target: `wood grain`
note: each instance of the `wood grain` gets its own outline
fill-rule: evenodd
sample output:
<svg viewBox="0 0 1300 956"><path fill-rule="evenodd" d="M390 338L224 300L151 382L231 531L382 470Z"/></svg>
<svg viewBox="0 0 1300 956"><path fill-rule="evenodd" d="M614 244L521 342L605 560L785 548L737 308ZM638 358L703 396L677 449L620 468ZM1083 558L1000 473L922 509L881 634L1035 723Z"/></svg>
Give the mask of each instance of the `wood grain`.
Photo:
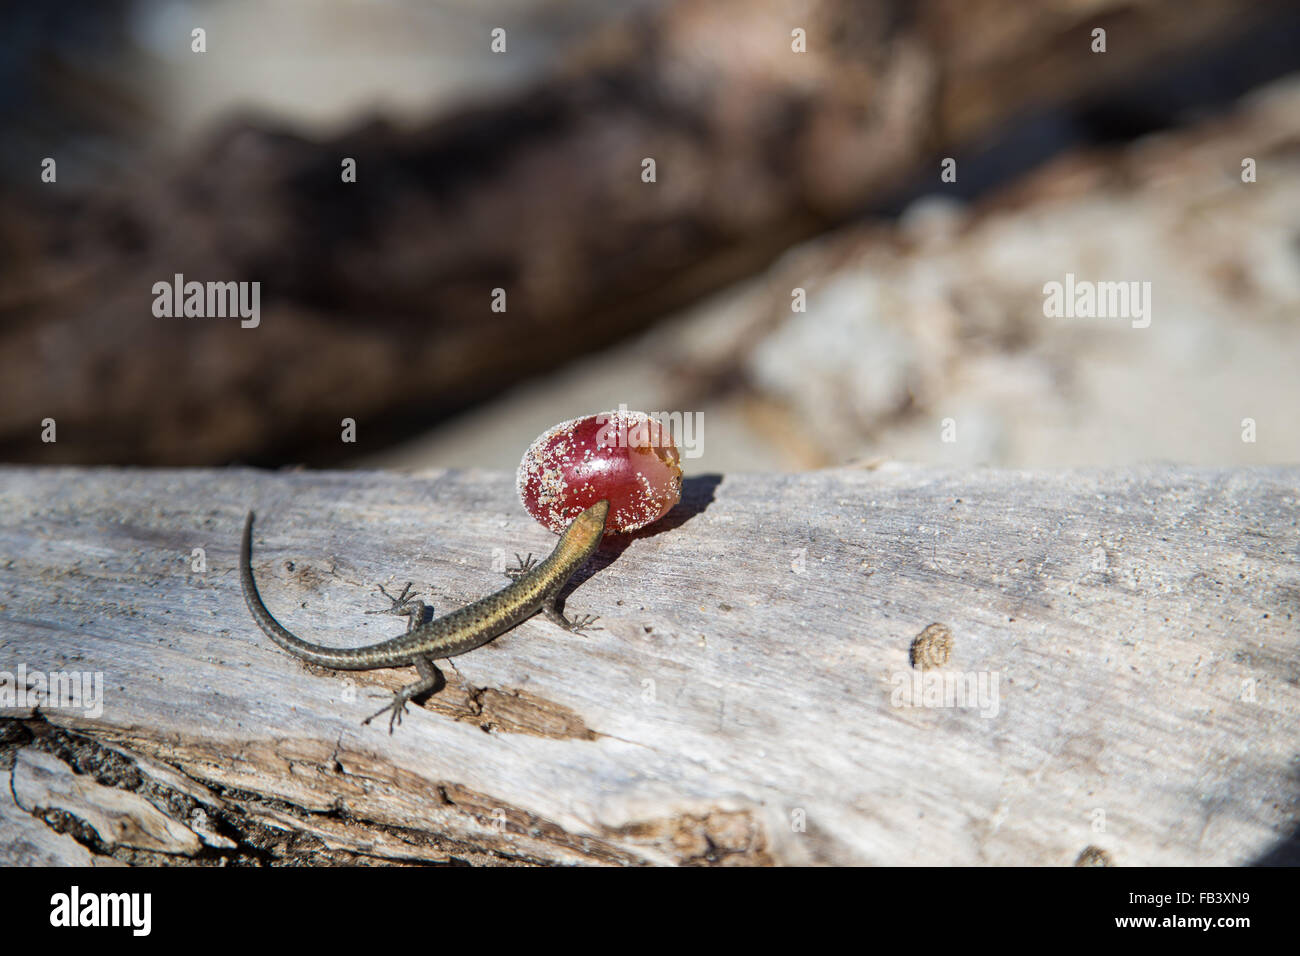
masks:
<svg viewBox="0 0 1300 956"><path fill-rule="evenodd" d="M515 551L547 552L554 538L525 515L504 472L441 472L419 475L0 468L0 670L102 674L103 712L10 706L0 721L3 796L0 859L51 862L91 856L103 862L420 862L642 864L1235 864L1296 861L1299 589L1298 468L1024 472L889 468L688 478L684 503L652 531L605 546L568 596L572 610L599 614L605 630L575 637L538 618L443 667L448 687L410 714L395 736L358 722L383 702L368 697L409 680L409 669L345 675L308 667L272 646L249 619L236 578L237 543L245 510L257 508L253 563L267 604L289 628L327 643L365 644L394 634L402 621L363 613L382 606L374 586L414 582L440 613L500 586ZM908 706L911 682L924 678L997 691L974 706ZM947 629L947 652L912 668L913 642L933 624ZM130 815L149 819L150 840L130 839Z"/></svg>

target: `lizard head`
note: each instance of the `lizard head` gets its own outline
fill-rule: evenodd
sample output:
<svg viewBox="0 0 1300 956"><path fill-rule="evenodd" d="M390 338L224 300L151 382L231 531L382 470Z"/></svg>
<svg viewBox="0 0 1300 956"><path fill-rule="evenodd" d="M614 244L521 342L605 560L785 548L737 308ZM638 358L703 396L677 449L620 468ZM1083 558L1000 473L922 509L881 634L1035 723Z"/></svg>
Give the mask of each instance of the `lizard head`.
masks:
<svg viewBox="0 0 1300 956"><path fill-rule="evenodd" d="M589 541L594 538L598 543L604 531L610 506L608 500L602 499L579 514L571 523L564 533L564 537L569 540Z"/></svg>
<svg viewBox="0 0 1300 956"><path fill-rule="evenodd" d="M567 559L583 562L599 547L603 534L609 509L609 502L603 499L582 512L569 524L556 548L556 553L565 555Z"/></svg>
<svg viewBox="0 0 1300 956"><path fill-rule="evenodd" d="M581 521L589 528L598 528L602 534L606 526L610 504L607 499L602 499L582 512L575 521Z"/></svg>

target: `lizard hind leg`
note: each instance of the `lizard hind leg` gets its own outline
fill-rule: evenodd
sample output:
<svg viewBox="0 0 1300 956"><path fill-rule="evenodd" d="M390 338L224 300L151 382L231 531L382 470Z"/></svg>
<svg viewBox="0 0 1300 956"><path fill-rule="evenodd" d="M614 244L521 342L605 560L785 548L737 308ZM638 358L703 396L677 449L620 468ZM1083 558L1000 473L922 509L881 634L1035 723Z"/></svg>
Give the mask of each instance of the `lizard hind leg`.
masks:
<svg viewBox="0 0 1300 956"><path fill-rule="evenodd" d="M432 617L433 608L426 604L415 595L410 594L413 582L408 582L399 596L394 596L388 593L382 585L376 585L378 589L390 603L390 607L364 612L368 614L391 614L408 618L407 633L422 624Z"/></svg>
<svg viewBox="0 0 1300 956"><path fill-rule="evenodd" d="M428 657L418 656L412 660L421 678L392 693L392 701L379 711L362 721L362 725L367 725L376 718L391 711L389 723L389 734L393 734L395 726L400 726L408 701L445 687L445 678Z"/></svg>

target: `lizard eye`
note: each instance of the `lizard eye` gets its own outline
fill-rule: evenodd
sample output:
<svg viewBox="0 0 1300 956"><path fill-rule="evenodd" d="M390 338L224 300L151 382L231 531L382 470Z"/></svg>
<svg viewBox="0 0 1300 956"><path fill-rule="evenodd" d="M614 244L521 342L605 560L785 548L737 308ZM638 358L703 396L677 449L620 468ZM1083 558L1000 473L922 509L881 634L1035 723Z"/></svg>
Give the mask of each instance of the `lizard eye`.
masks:
<svg viewBox="0 0 1300 956"><path fill-rule="evenodd" d="M622 410L585 416L553 426L536 439L527 450L517 471L517 486L525 509L541 524L558 534L579 514L602 499L610 501L605 534L633 531L660 519L680 500L682 474L679 452L668 429L646 413Z"/></svg>

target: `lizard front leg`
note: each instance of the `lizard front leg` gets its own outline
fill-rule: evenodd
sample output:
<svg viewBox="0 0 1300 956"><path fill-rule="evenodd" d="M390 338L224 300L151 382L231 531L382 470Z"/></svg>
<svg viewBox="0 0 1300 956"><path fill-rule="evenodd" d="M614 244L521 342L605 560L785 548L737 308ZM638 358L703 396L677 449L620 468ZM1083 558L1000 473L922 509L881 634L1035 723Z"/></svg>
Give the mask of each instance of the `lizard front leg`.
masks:
<svg viewBox="0 0 1300 956"><path fill-rule="evenodd" d="M507 577L516 580L531 571L538 563L533 557L530 552L525 559L517 553L515 555L518 562L518 566L514 568L509 568L504 572Z"/></svg>
<svg viewBox="0 0 1300 956"><path fill-rule="evenodd" d="M582 634L584 630L601 630L593 624L600 617L592 615L585 615L571 619L566 617L559 609L557 601L553 599L543 604L542 610L547 618L564 629L573 633Z"/></svg>

